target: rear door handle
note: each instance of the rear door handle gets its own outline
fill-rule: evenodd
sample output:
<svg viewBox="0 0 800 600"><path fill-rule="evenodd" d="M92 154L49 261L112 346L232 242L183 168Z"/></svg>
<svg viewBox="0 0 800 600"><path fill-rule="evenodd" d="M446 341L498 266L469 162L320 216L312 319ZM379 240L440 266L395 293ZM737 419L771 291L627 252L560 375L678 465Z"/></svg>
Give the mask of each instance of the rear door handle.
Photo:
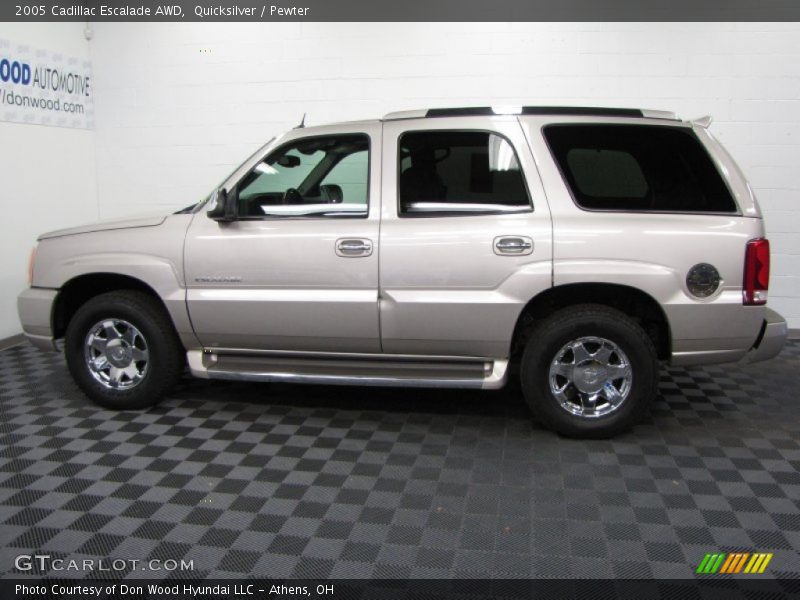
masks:
<svg viewBox="0 0 800 600"><path fill-rule="evenodd" d="M496 254L503 255L528 255L532 253L533 249L533 243L532 239L526 236L502 236L494 239L493 247Z"/></svg>
<svg viewBox="0 0 800 600"><path fill-rule="evenodd" d="M335 251L338 256L345 257L363 257L372 255L373 245L371 240L363 238L343 238L336 241L335 246Z"/></svg>

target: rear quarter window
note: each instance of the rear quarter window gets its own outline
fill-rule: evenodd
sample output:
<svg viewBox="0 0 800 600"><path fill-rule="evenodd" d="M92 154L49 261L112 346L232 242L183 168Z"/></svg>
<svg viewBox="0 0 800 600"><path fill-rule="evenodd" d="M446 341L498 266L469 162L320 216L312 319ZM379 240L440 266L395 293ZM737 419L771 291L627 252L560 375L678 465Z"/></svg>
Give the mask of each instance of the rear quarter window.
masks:
<svg viewBox="0 0 800 600"><path fill-rule="evenodd" d="M591 210L722 213L736 213L737 207L728 188L705 148L692 131L686 128L648 125L567 124L545 126L544 135L553 155L576 202L580 207Z"/></svg>

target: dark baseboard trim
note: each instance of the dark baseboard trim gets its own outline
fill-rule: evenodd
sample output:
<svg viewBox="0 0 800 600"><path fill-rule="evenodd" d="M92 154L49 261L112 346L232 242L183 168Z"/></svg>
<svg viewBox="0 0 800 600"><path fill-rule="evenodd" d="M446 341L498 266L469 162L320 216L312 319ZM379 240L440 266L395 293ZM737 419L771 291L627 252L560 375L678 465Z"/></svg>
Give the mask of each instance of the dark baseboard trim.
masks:
<svg viewBox="0 0 800 600"><path fill-rule="evenodd" d="M789 329L788 331L788 335L789 339L800 339L800 329Z"/></svg>
<svg viewBox="0 0 800 600"><path fill-rule="evenodd" d="M23 343L27 340L23 334L18 334L16 335L0 339L0 350L4 350Z"/></svg>

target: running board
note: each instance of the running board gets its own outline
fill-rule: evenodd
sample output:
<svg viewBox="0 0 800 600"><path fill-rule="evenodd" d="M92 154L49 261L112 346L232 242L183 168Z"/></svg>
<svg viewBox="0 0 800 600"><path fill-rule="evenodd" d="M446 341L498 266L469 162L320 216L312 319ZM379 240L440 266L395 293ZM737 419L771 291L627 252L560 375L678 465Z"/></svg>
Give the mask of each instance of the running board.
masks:
<svg viewBox="0 0 800 600"><path fill-rule="evenodd" d="M339 385L497 389L503 387L507 376L508 360L500 359L398 355L342 354L288 352L240 353L225 350L217 351L190 350L186 353L191 374L199 378L242 381L262 381Z"/></svg>

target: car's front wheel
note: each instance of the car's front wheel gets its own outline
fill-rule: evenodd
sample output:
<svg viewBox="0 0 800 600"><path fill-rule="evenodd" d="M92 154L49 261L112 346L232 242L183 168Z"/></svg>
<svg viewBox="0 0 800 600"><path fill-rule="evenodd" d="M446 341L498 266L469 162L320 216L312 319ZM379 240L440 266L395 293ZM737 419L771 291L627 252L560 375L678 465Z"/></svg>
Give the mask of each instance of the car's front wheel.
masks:
<svg viewBox="0 0 800 600"><path fill-rule="evenodd" d="M545 319L531 332L521 359L521 381L524 396L535 417L545 426L561 434L573 437L609 437L629 428L641 418L657 391L658 366L656 350L650 338L640 325L620 311L600 305L580 305L560 310Z"/></svg>
<svg viewBox="0 0 800 600"><path fill-rule="evenodd" d="M91 299L78 309L68 325L65 337L65 354L69 370L79 387L96 403L112 409L138 409L156 404L178 381L184 369L183 351L168 315L156 299L140 291L126 290L101 294Z"/></svg>

